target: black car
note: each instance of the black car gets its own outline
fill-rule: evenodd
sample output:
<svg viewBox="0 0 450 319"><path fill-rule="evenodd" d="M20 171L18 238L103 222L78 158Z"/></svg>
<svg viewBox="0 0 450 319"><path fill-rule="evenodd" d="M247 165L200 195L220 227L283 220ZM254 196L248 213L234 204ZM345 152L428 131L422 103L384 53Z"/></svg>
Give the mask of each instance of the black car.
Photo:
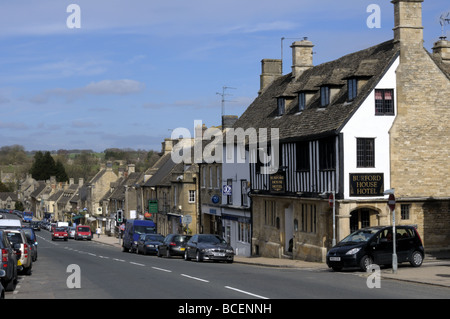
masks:
<svg viewBox="0 0 450 319"><path fill-rule="evenodd" d="M163 243L159 245L158 252L158 257L167 256L165 257L178 256L184 256L184 253L187 241L192 237L188 235L172 234L168 234Z"/></svg>
<svg viewBox="0 0 450 319"><path fill-rule="evenodd" d="M327 265L334 270L337 271L347 267L359 267L365 272L371 264L382 265L392 265L393 243L393 230L392 226L376 226L361 229L349 235L328 251L326 259ZM415 227L411 226L396 226L396 251L398 263L408 262L414 267L418 267L422 265L424 254L424 250L421 239Z"/></svg>
<svg viewBox="0 0 450 319"><path fill-rule="evenodd" d="M152 253L150 254L155 254L158 252L158 248L163 242L165 238L164 236L156 234L141 234L138 239L136 247L136 251L139 255L139 253L147 254Z"/></svg>
<svg viewBox="0 0 450 319"><path fill-rule="evenodd" d="M0 269L5 271L5 275L0 279L2 284L6 291L13 291L17 282L18 277L17 272L18 272L17 265L17 258L15 249L12 247L7 235L4 231L0 230L0 250L1 258Z"/></svg>
<svg viewBox="0 0 450 319"><path fill-rule="evenodd" d="M209 234L198 234L191 237L191 239L187 242L184 257L185 260L190 260L191 258L195 258L197 262L205 260L221 261L225 261L231 264L234 260L234 250L224 239L217 235Z"/></svg>

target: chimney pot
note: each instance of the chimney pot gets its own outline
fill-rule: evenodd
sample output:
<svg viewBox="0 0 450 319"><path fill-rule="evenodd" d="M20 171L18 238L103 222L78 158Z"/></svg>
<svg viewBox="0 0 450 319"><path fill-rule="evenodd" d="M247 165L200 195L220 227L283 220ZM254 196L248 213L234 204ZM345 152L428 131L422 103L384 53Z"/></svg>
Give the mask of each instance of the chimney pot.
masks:
<svg viewBox="0 0 450 319"><path fill-rule="evenodd" d="M433 48L432 47L433 53L434 55L439 57L442 61L443 62L447 64L450 64L450 41L447 41L445 37L441 37L439 41L435 42Z"/></svg>
<svg viewBox="0 0 450 319"><path fill-rule="evenodd" d="M260 77L260 89L258 93L261 94L262 91L271 83L276 79L282 75L282 60L278 59L265 59L261 60L261 67L262 71Z"/></svg>
<svg viewBox="0 0 450 319"><path fill-rule="evenodd" d="M302 41L293 42L291 46L292 50L292 78L296 78L309 68L313 67L313 50L312 52L314 46L311 41L309 41L307 37L304 37Z"/></svg>

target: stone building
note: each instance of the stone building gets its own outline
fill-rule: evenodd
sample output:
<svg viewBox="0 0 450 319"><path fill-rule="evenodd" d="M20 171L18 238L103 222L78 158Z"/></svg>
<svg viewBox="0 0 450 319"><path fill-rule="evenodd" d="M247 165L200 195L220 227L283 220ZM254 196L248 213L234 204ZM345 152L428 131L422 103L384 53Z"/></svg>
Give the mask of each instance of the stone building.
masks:
<svg viewBox="0 0 450 319"><path fill-rule="evenodd" d="M421 0L393 0L395 23L393 39L314 67L312 57L314 44L306 39L292 43L292 73L281 75L281 60L262 59L261 88L257 97L235 124L234 128L275 129L279 137L267 136L273 142L261 152L261 147L252 149L250 144L250 176L252 207L252 253L272 257L290 256L299 259L324 261L327 251L334 243L358 228L376 225L390 225L393 217L387 205L385 190L394 188L397 201L395 212L397 224L415 224L428 250L450 248L450 188L449 173L450 145L449 106L450 86L449 43L444 38L437 42L430 54L423 46L423 40ZM272 168L269 175L265 170L268 165ZM274 159L280 162L273 166Z"/></svg>

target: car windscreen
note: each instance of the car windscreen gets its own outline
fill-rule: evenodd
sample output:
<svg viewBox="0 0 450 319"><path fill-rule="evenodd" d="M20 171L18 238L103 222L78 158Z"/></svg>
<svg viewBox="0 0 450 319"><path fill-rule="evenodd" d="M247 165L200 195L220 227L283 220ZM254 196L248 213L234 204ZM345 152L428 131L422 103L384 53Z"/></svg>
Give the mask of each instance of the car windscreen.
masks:
<svg viewBox="0 0 450 319"><path fill-rule="evenodd" d="M55 232L65 232L66 230L67 229L61 227L59 228L55 228Z"/></svg>
<svg viewBox="0 0 450 319"><path fill-rule="evenodd" d="M88 227L78 227L78 232L89 232L90 230L90 228Z"/></svg>
<svg viewBox="0 0 450 319"><path fill-rule="evenodd" d="M23 243L23 240L21 234L16 232L7 232L7 235L10 242L15 244L16 243Z"/></svg>
<svg viewBox="0 0 450 319"><path fill-rule="evenodd" d="M199 236L199 238L198 242L205 242L216 244L222 243L226 243L226 241L218 236L214 235L208 235L206 236Z"/></svg>
<svg viewBox="0 0 450 319"><path fill-rule="evenodd" d="M173 239L174 242L187 242L191 237L192 236L178 235L176 236L174 236Z"/></svg>
<svg viewBox="0 0 450 319"><path fill-rule="evenodd" d="M152 235L147 235L145 239L147 241L154 241L163 242L165 237L164 236Z"/></svg>
<svg viewBox="0 0 450 319"><path fill-rule="evenodd" d="M366 242L375 235L378 231L378 229L363 229L355 232L344 238L341 242L341 243L358 242Z"/></svg>
<svg viewBox="0 0 450 319"><path fill-rule="evenodd" d="M155 233L155 228L150 226L148 226L136 225L134 228L134 232L137 234L142 234Z"/></svg>

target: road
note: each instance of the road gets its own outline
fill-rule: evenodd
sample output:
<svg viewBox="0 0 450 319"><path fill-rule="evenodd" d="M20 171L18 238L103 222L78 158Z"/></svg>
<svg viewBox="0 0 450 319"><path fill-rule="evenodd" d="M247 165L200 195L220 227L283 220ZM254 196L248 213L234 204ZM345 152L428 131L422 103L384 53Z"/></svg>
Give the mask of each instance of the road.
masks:
<svg viewBox="0 0 450 319"><path fill-rule="evenodd" d="M39 239L39 255L31 276L21 276L19 283L14 292L7 292L6 299L153 299L173 299L177 300L212 299L230 300L241 299L263 300L268 299L341 299L368 298L366 299L415 298L450 298L449 289L439 287L386 280L381 281L381 288L367 288L367 276L358 272L337 273L322 269L280 269L255 266L251 265L185 261L180 258L161 258L121 252L118 248L91 241L51 241L50 233L44 230L36 233ZM75 265L79 271L68 269L69 265Z"/></svg>

